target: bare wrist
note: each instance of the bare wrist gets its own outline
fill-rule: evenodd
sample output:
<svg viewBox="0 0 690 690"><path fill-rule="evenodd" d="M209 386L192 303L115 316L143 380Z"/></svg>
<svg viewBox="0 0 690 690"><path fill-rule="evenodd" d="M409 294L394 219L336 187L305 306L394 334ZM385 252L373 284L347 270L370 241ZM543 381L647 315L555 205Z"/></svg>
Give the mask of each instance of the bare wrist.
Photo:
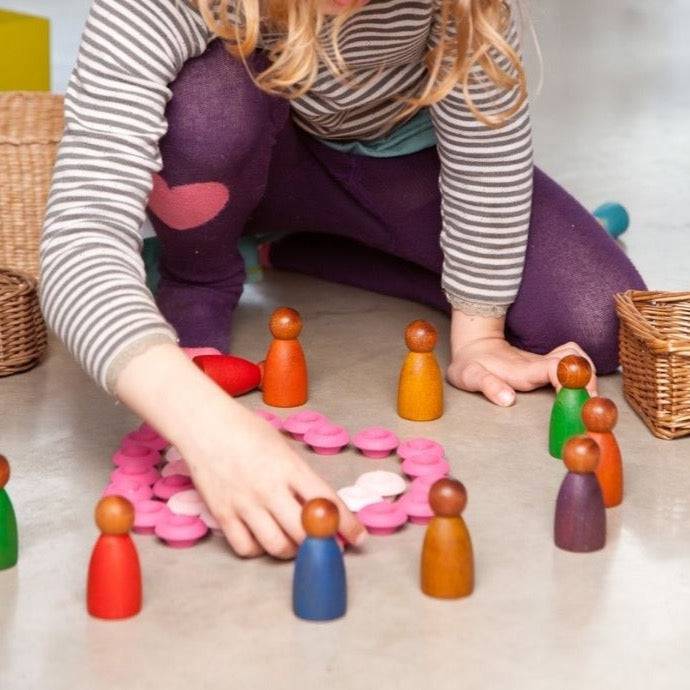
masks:
<svg viewBox="0 0 690 690"><path fill-rule="evenodd" d="M130 361L120 374L116 386L116 394L129 408L151 424L164 436L184 453L184 449L197 444L201 438L205 438L207 428L227 424L233 414L233 409L241 407L193 364L180 348L172 344L163 344L150 348Z"/></svg>
<svg viewBox="0 0 690 690"><path fill-rule="evenodd" d="M451 351L454 358L458 351L469 343L485 339L505 339L505 316L493 317L470 314L454 308L451 319Z"/></svg>

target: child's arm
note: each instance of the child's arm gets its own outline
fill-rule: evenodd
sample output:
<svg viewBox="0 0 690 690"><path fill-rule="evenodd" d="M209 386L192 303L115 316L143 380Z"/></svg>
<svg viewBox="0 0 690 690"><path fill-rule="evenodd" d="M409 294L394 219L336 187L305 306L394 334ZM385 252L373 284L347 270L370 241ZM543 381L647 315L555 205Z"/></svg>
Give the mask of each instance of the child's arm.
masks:
<svg viewBox="0 0 690 690"><path fill-rule="evenodd" d="M515 390L530 390L552 382L556 385L555 371L558 359L568 354L584 354L577 344L569 343L544 356L524 352L510 345L504 338L505 314L516 296L521 283L528 236L532 196L533 161L529 111L527 101L500 127L493 128L479 121L467 105L462 89L459 84L431 110L439 145L443 218L441 241L444 253L443 287L453 308L451 345L452 359L448 372L450 382L462 389L482 392L495 404L510 405L515 401ZM476 66L469 90L479 110L488 115L509 110L518 104L519 90L506 91L491 84ZM517 20L514 16L506 32L507 43L520 55ZM432 44L438 41L442 31L440 6L437 2L437 21L431 32ZM497 56L502 69L516 74L505 56ZM596 383L594 378L590 385L593 391Z"/></svg>
<svg viewBox="0 0 690 690"><path fill-rule="evenodd" d="M237 552L249 556L264 549L279 556L290 556L302 534L296 497L333 496L332 491L312 473L275 430L227 396L193 366L175 344L176 335L159 312L145 282L139 233L152 183L152 174L161 168L159 141L166 131L165 108L171 94L169 86L186 61L202 53L211 39L200 17L182 0L94 0L65 100L66 129L58 154L47 210L41 250L41 301L48 323L91 376L176 443L190 463L198 486ZM344 536L354 542L363 530L340 503Z"/></svg>
<svg viewBox="0 0 690 690"><path fill-rule="evenodd" d="M46 213L41 249L41 303L48 323L88 373L111 393L117 372L131 355L161 342L175 343L176 334L159 312L145 282L140 233L152 184L152 174L161 170L159 141L167 129L165 110L172 93L168 87L187 60L202 53L210 39L200 17L180 0L94 0L82 37L78 58L65 97L65 130L58 152Z"/></svg>
<svg viewBox="0 0 690 690"><path fill-rule="evenodd" d="M152 424L175 445L189 464L195 483L237 554L245 557L257 555L265 551L279 558L291 558L305 535L301 523L301 502L317 497L328 497L338 505L341 513L340 533L351 543L358 544L365 538L365 531L325 482L318 477L271 426L231 398L200 372L176 346L166 344L150 348L130 361L118 376L117 394L128 406Z"/></svg>

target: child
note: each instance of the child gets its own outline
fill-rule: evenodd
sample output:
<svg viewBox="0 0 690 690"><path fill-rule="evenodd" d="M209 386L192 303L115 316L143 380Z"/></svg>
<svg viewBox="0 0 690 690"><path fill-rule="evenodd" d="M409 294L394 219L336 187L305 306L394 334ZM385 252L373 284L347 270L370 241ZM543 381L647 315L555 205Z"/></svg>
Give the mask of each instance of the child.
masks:
<svg viewBox="0 0 690 690"><path fill-rule="evenodd" d="M514 403L516 393L554 382L557 359L586 350L601 373L617 367L613 292L644 286L636 271L591 216L542 172L533 169L526 90L513 11L500 0L198 0L95 0L66 98L66 125L48 206L42 250L42 304L49 323L92 377L169 438L189 462L196 483L237 554L292 557L303 536L299 503L318 496L336 500L333 493L265 422L223 394L189 362L176 344L228 348L231 315L243 289L244 269L236 243L244 231L289 233L270 250L271 264L434 305L452 314L450 383L504 406ZM155 302L145 286L139 235L146 206L162 245L161 282ZM354 517L339 503L343 536L357 544L365 534Z"/></svg>

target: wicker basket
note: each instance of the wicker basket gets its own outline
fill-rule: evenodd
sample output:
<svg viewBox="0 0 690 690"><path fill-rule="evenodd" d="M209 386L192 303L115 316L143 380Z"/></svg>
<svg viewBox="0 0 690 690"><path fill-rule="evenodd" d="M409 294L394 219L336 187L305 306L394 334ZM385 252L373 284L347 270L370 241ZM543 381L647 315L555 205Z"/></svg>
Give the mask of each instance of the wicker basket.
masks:
<svg viewBox="0 0 690 690"><path fill-rule="evenodd" d="M37 92L0 92L0 266L20 270L34 277L38 275L38 251L46 200L49 189L57 146L63 131L63 97L56 95Z"/></svg>
<svg viewBox="0 0 690 690"><path fill-rule="evenodd" d="M664 439L672 439L690 435L690 292L682 293L629 291L616 295L616 308L620 321L620 357L623 370L624 393L629 403L645 422L655 436Z"/></svg>
<svg viewBox="0 0 690 690"><path fill-rule="evenodd" d="M40 309L35 279L21 272L0 269L0 376L5 376L27 370L39 363L46 350L46 329Z"/></svg>

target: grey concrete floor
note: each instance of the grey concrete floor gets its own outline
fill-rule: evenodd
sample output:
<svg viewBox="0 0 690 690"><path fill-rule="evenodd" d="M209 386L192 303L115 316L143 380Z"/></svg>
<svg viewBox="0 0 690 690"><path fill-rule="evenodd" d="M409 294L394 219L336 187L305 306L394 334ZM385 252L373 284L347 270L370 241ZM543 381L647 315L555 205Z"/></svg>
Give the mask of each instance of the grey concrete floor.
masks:
<svg viewBox="0 0 690 690"><path fill-rule="evenodd" d="M666 443L653 438L622 400L619 376L607 378L599 388L622 409L618 432L626 466L626 501L609 514L609 541L604 552L583 557L557 551L551 541L554 500L564 471L544 450L551 395L547 390L523 396L514 408L501 411L470 395L448 390L446 415L436 423L416 425L397 419L393 405L397 372L404 353L400 332L410 318L431 318L445 335L448 325L436 314L415 305L278 273L247 290L238 316L234 351L258 359L267 345L265 317L279 302L298 306L306 320L304 343L313 380L311 404L353 430L375 421L392 427L403 436L424 433L446 444L453 471L466 483L470 497L466 518L475 544L478 589L470 599L454 603L430 601L417 590L417 571L423 528L410 526L392 538L371 538L365 552L347 556L351 604L346 619L329 625L309 625L294 619L288 607L292 566L268 561L238 562L217 537L188 552L171 551L149 538L137 538L145 579L145 609L132 621L111 624L90 620L83 607L86 566L96 535L91 513L109 470L110 454L137 420L94 387L54 340L48 360L35 371L0 381L1 451L12 459L14 472L9 488L19 516L22 543L19 567L0 574L0 689L121 688L389 688L627 688L687 688L690 633L690 439ZM658 7L636 0L569 2L534 3L533 12L545 59L545 87L533 106L538 162L591 207L605 199L617 199L629 206L634 221L625 243L651 287L686 290L690 264L688 90L690 6L675 0ZM332 459L305 456L335 487L348 483L372 463L349 452ZM52 3L62 46L73 40L84 3ZM261 405L254 393L243 400L251 407ZM439 348L439 359L448 358L445 344Z"/></svg>

